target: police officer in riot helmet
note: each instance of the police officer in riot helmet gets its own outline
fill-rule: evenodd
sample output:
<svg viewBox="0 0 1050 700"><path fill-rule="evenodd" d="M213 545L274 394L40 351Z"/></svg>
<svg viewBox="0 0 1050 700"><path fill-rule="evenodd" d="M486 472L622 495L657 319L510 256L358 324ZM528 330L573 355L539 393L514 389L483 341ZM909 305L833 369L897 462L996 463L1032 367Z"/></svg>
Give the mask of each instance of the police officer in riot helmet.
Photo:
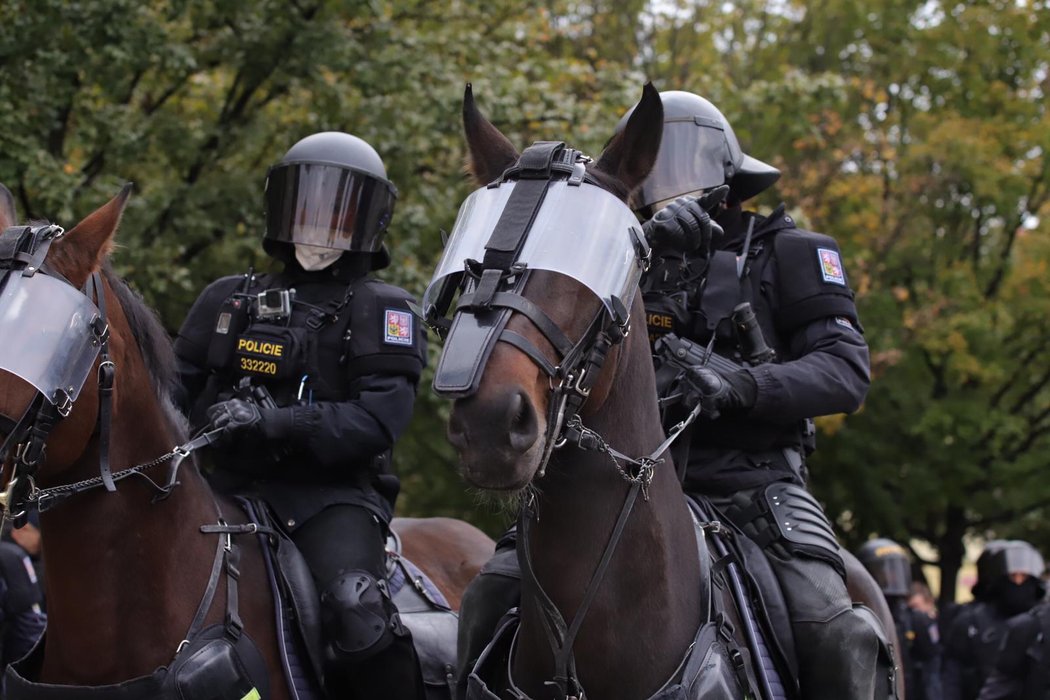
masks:
<svg viewBox="0 0 1050 700"><path fill-rule="evenodd" d="M764 544L794 615L795 646L802 653L801 678L803 698L843 700L875 697L877 631L853 612L844 582L844 569L831 527L818 504L804 489L804 457L812 438L809 417L856 410L869 386L868 353L836 242L829 237L799 230L782 206L767 217L744 211L740 204L770 187L781 175L776 169L743 153L728 121L709 101L688 92L661 92L665 117L661 147L653 171L635 194L634 205L652 249L653 261L642 282L651 338L656 342L657 381L669 428L702 400L703 414L690 439L678 440L691 448L689 456L673 454L687 491L712 496L738 526ZM459 644L461 688L500 615L516 596L517 564L512 537L505 537L494 556L467 590L462 603ZM778 530L769 515L765 492L775 487L777 498L819 514L819 523L795 541L770 535ZM700 364L708 348L728 359L717 368ZM697 359L689 367L666 361L666 356ZM749 342L741 346L733 329L742 325Z"/></svg>
<svg viewBox="0 0 1050 700"><path fill-rule="evenodd" d="M978 700L1050 700L1050 601L1045 600L1029 610L1008 620L992 671L982 687Z"/></svg>
<svg viewBox="0 0 1050 700"><path fill-rule="evenodd" d="M347 133L323 132L301 139L270 169L265 186L266 228L263 247L284 268L277 273L223 277L206 288L190 311L174 345L192 427L223 431L212 451L212 480L223 492L260 495L303 554L320 594L325 648L325 682L330 695L364 698L422 698L422 683L410 637L390 600L385 583L385 539L399 485L388 469L392 445L408 426L425 357L425 340L409 309L410 295L370 275L391 261L383 242L397 193L378 154L368 143Z"/></svg>
<svg viewBox="0 0 1050 700"><path fill-rule="evenodd" d="M908 700L940 700L942 694L940 680L940 637L936 619L927 613L910 607L909 600L913 593L912 586L911 565L906 550L894 541L882 537L867 542L857 552L857 557L879 585L890 609L895 623L901 654L906 692Z"/></svg>
<svg viewBox="0 0 1050 700"><path fill-rule="evenodd" d="M986 696L982 690L997 667L997 659L1008 669L1018 669L1017 653L1024 654L1024 645L1020 647L1023 629L1016 633L1008 651L1000 652L1010 619L1028 612L1045 596L1045 587L1041 577L1044 571L1044 562L1038 551L1028 543L1020 540L995 540L987 544L977 562L978 577L973 590L975 601L962 607L953 620L945 638L945 651L943 671L944 700L971 700ZM1002 694L1017 679L1000 676L988 692L988 697L1011 697Z"/></svg>
<svg viewBox="0 0 1050 700"><path fill-rule="evenodd" d="M813 447L812 416L856 411L866 395L870 381L868 352L837 243L831 237L799 229L782 204L766 217L743 209L742 203L771 186L781 175L775 168L744 154L727 119L711 102L690 92L661 92L665 115L663 139L655 168L636 195L636 209L652 216L643 227L653 247L654 267L643 286L657 369L657 383L668 427L699 404L703 410L688 442L688 455L677 453L686 491L705 498L761 548L783 590L798 656L800 694L808 699L870 699L887 686L890 670L880 666L878 630L854 611L845 584L845 569L832 527L819 503L806 491L805 457ZM783 507L810 514L795 528L781 527Z"/></svg>

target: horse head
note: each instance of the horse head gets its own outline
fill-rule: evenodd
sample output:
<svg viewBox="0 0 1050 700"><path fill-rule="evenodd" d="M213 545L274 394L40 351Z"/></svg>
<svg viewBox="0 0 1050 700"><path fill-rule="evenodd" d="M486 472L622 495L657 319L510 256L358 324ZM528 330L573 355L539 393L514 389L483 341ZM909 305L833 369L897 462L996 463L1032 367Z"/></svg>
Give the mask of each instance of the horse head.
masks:
<svg viewBox="0 0 1050 700"><path fill-rule="evenodd" d="M623 130L616 134L596 161L560 144L540 142L520 155L507 138L479 112L468 84L462 109L471 175L481 187L464 204L425 303L432 314L444 304L440 295L449 293L448 279L459 285L459 305L450 326L434 390L454 398L447 436L457 451L467 481L486 490L515 492L542 476L555 445L563 438L563 428L577 411L584 417L600 412L614 385L617 366L625 347L619 343L632 322L644 328L641 301L634 293L649 250L626 200L651 170L660 145L663 110L657 90L647 83L641 100Z"/></svg>
<svg viewBox="0 0 1050 700"><path fill-rule="evenodd" d="M130 385L149 381L140 343L152 343L162 349L167 345L157 340L159 325L151 315L147 322L153 325L133 333L129 318L139 308L124 309L129 290L108 271L106 261L132 186L126 185L121 192L66 233L58 226L37 222L18 226L11 194L0 185L0 333L5 339L0 355L0 432L6 491L2 507L16 516L35 486L89 476L72 468L82 462L81 468L99 470L97 443L110 402L139 409L140 428L152 428L157 401L140 402Z"/></svg>

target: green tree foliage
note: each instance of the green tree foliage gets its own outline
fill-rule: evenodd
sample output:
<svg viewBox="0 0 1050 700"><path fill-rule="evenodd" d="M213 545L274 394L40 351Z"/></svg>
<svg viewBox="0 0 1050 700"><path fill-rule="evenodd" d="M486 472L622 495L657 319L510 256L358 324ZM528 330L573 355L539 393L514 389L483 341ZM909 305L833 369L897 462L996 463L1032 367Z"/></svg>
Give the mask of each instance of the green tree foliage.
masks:
<svg viewBox="0 0 1050 700"><path fill-rule="evenodd" d="M936 544L949 598L967 534L1025 535L1050 550L1046 458L1050 429L1050 335L1047 293L1050 125L1046 109L1050 13L1044 1L762 0L609 0L406 1L264 0L247 4L222 0L9 0L0 6L0 177L14 191L26 215L71 223L132 179L138 189L122 228L116 264L146 295L174 331L203 284L216 276L267 263L258 245L264 172L294 140L314 131L341 128L375 144L401 194L389 238L396 262L383 276L421 294L459 203L473 187L464 176L459 107L464 82L472 81L482 109L520 146L538 138L562 138L596 153L647 75L662 89L688 89L709 97L726 112L748 151L782 168L783 180L755 203L761 208L786 200L797 219L840 240L872 350L875 382L865 408L856 416L821 419L822 445L812 464L813 484L853 545L875 532L904 540L915 535ZM448 406L430 395L425 378L415 421L398 450L405 512L455 514L498 529L500 514L476 506L460 480L442 433Z"/></svg>

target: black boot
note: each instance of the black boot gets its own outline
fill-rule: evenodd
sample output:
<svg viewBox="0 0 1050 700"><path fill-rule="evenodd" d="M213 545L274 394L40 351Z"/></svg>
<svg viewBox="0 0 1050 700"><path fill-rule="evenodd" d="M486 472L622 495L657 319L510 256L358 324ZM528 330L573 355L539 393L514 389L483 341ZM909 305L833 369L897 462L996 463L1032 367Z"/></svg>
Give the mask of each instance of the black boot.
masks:
<svg viewBox="0 0 1050 700"><path fill-rule="evenodd" d="M793 628L799 661L801 692L805 700L873 700L875 696L879 638L869 623L851 610L846 610L825 623L813 622L796 623Z"/></svg>

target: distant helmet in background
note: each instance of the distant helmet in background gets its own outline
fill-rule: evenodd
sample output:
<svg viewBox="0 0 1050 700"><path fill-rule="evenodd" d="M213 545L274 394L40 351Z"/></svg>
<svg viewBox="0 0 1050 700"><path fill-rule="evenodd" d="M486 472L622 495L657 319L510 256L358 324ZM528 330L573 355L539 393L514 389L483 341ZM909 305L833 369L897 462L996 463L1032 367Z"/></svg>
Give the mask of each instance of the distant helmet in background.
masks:
<svg viewBox="0 0 1050 700"><path fill-rule="evenodd" d="M906 550L894 541L882 537L865 543L857 552L857 557L876 581L885 596L900 596L905 597L909 595L912 581L910 560Z"/></svg>

